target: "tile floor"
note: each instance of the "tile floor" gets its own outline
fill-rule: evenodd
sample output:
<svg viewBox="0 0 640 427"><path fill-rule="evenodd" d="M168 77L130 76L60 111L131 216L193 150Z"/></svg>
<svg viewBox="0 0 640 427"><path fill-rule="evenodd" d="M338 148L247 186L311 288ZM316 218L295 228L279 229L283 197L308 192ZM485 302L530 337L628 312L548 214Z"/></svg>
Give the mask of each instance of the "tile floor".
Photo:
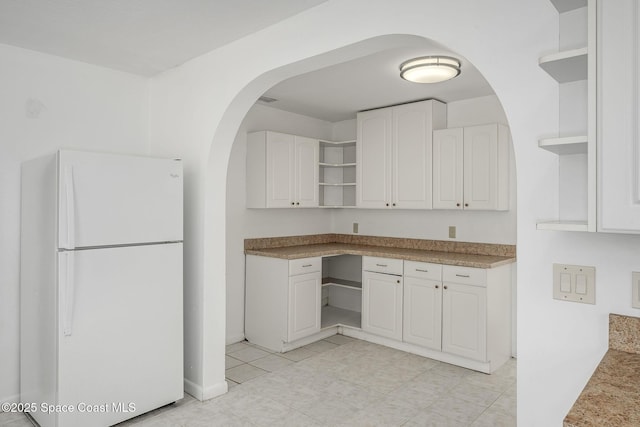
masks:
<svg viewBox="0 0 640 427"><path fill-rule="evenodd" d="M123 423L118 427L221 426L477 426L505 427L516 425L516 363L513 359L491 376L363 341L337 335L284 354L276 354L245 342L227 345L226 374L231 389L227 394L202 403L187 395L183 400ZM18 427L30 425L24 416L0 413L0 425Z"/></svg>

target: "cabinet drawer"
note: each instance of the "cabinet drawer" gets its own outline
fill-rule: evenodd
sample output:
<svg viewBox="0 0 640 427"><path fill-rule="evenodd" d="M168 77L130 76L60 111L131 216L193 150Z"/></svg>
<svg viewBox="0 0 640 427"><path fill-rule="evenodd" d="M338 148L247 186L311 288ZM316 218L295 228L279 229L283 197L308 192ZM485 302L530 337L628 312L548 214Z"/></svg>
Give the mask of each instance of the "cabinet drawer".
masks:
<svg viewBox="0 0 640 427"><path fill-rule="evenodd" d="M322 262L321 257L316 257L312 258L305 258L293 260L289 260L289 276L291 276L321 271L322 266Z"/></svg>
<svg viewBox="0 0 640 427"><path fill-rule="evenodd" d="M444 265L442 273L442 281L445 282L457 283L471 285L482 286L486 286L486 269Z"/></svg>
<svg viewBox="0 0 640 427"><path fill-rule="evenodd" d="M440 281L442 280L442 265L422 262L410 261L404 261L404 276L410 277L427 279L431 280Z"/></svg>
<svg viewBox="0 0 640 427"><path fill-rule="evenodd" d="M365 256L362 260L362 266L363 270L367 271L383 273L388 274L399 275L403 275L403 260L399 259L382 258L376 257L371 257Z"/></svg>

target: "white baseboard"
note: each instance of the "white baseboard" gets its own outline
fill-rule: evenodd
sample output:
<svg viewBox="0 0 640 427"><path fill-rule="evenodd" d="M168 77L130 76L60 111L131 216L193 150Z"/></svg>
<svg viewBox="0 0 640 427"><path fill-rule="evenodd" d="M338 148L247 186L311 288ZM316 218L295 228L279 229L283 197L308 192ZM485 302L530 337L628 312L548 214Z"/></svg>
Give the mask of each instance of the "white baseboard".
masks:
<svg viewBox="0 0 640 427"><path fill-rule="evenodd" d="M238 334L240 335L226 336L226 345L234 344L235 343L245 340L245 335L243 334Z"/></svg>
<svg viewBox="0 0 640 427"><path fill-rule="evenodd" d="M203 399L201 400L206 400L211 399L224 394L228 392L228 385L226 381L224 381L211 386L206 388L203 392Z"/></svg>
<svg viewBox="0 0 640 427"><path fill-rule="evenodd" d="M20 401L20 396L19 394L15 394L13 395L7 396L0 398L0 402L5 403L19 403ZM4 412L2 411L0 410L0 412Z"/></svg>
<svg viewBox="0 0 640 427"><path fill-rule="evenodd" d="M189 380L185 378L184 381L184 391L196 399L202 401L203 399L203 394L202 387Z"/></svg>
<svg viewBox="0 0 640 427"><path fill-rule="evenodd" d="M184 391L188 394L200 401L208 400L221 395L225 394L228 390L228 385L226 381L221 382L209 387L205 389L201 386L185 378L184 381Z"/></svg>

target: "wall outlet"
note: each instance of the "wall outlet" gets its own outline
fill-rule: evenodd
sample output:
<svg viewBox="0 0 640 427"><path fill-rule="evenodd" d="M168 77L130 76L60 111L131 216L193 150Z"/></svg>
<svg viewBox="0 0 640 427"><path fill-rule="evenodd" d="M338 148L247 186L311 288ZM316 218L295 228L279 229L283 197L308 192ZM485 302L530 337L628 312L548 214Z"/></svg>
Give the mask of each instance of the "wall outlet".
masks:
<svg viewBox="0 0 640 427"><path fill-rule="evenodd" d="M632 272L632 307L635 308L640 308L640 272Z"/></svg>
<svg viewBox="0 0 640 427"><path fill-rule="evenodd" d="M553 264L553 298L559 300L568 301L591 304L595 304L595 267L557 264Z"/></svg>
<svg viewBox="0 0 640 427"><path fill-rule="evenodd" d="M357 223L353 223L353 232L354 234L358 234L359 230L359 224Z"/></svg>
<svg viewBox="0 0 640 427"><path fill-rule="evenodd" d="M449 233L449 238L456 238L456 226L449 226L448 235Z"/></svg>

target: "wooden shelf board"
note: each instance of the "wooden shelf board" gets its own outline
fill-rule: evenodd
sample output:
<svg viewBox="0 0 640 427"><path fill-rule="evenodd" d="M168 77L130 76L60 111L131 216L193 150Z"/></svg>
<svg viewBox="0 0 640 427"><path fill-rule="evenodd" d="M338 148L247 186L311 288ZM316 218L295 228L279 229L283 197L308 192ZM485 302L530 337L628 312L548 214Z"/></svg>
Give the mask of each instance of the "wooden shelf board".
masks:
<svg viewBox="0 0 640 427"><path fill-rule="evenodd" d="M537 230L544 230L567 231L588 231L588 225L586 221L550 221L546 222L537 222Z"/></svg>
<svg viewBox="0 0 640 427"><path fill-rule="evenodd" d="M339 163L341 164L335 163L326 163L323 162L319 163L319 166L324 167L338 167L336 168L345 167L355 167L356 165L356 163Z"/></svg>
<svg viewBox="0 0 640 427"><path fill-rule="evenodd" d="M321 186L334 186L338 187L345 186L354 186L357 184L355 183L326 183L322 182L318 184Z"/></svg>
<svg viewBox="0 0 640 427"><path fill-rule="evenodd" d="M328 305L321 308L321 329L342 325L357 328L361 328L361 314L362 313L343 309Z"/></svg>
<svg viewBox="0 0 640 427"><path fill-rule="evenodd" d="M559 155L583 154L587 154L588 148L588 139L586 135L584 136L578 136L564 137L543 139L539 140L539 147L541 148Z"/></svg>
<svg viewBox="0 0 640 427"><path fill-rule="evenodd" d="M333 141L321 140L319 141L321 145L339 147L351 146L355 146L356 142L356 140L337 141Z"/></svg>
<svg viewBox="0 0 640 427"><path fill-rule="evenodd" d="M573 10L587 6L587 0L550 0L559 13L561 13Z"/></svg>
<svg viewBox="0 0 640 427"><path fill-rule="evenodd" d="M539 59L539 66L543 69L557 81L560 83L564 83L587 79L587 47L564 51L544 56Z"/></svg>
<svg viewBox="0 0 640 427"><path fill-rule="evenodd" d="M362 283L360 282L341 279L337 278L327 277L322 279L322 286L336 286L360 290L362 289Z"/></svg>

